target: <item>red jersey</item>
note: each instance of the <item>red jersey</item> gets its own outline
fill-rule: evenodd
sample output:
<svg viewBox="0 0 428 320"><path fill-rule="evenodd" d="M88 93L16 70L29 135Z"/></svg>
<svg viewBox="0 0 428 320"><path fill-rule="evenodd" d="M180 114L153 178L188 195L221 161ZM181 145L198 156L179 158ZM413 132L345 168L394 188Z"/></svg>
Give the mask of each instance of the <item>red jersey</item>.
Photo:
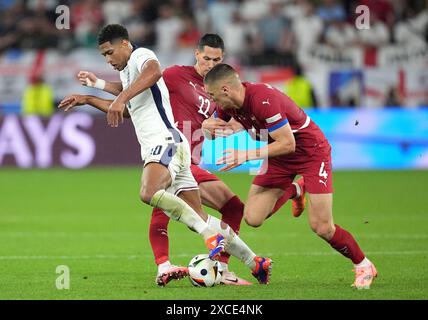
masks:
<svg viewBox="0 0 428 320"><path fill-rule="evenodd" d="M322 142L327 140L318 126L307 116L305 112L294 103L290 98L271 86L266 84L259 84L244 82L243 84L246 89L244 102L241 109L221 110L218 106L216 110L216 115L225 121L229 121L231 117L240 122L249 133L257 138L260 138L260 130L264 129L271 132L289 123L294 135L296 143L296 149L294 153L276 157L274 160L290 162L302 162L302 156L311 156L314 147L318 146ZM268 144L274 141L269 135Z"/></svg>
<svg viewBox="0 0 428 320"><path fill-rule="evenodd" d="M177 65L165 69L163 72L163 77L169 92L171 105L175 121L178 129L185 135L191 146L192 160L192 164L199 164L201 158L202 146L204 139L202 131L202 122L211 116L215 109L215 104L211 101L209 96L204 89L203 77L198 74L193 66L177 66Z"/></svg>

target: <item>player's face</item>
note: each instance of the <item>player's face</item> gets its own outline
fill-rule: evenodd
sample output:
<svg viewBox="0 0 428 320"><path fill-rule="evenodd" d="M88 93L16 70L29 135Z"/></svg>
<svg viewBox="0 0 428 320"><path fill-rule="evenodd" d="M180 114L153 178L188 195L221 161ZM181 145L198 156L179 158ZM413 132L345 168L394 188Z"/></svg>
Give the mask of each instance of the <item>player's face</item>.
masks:
<svg viewBox="0 0 428 320"><path fill-rule="evenodd" d="M105 58L107 63L111 65L114 69L119 71L123 70L126 66L128 58L128 54L129 48L127 41L119 41L112 43L108 41L100 45L99 49L101 53Z"/></svg>
<svg viewBox="0 0 428 320"><path fill-rule="evenodd" d="M204 48L201 52L198 48L195 53L196 61L196 67L199 74L203 77L216 65L223 61L223 52L221 48L213 48L208 46L204 46Z"/></svg>
<svg viewBox="0 0 428 320"><path fill-rule="evenodd" d="M224 110L237 108L232 98L231 92L231 88L228 86L224 84L215 83L213 84L205 84L205 90L210 96L217 106Z"/></svg>

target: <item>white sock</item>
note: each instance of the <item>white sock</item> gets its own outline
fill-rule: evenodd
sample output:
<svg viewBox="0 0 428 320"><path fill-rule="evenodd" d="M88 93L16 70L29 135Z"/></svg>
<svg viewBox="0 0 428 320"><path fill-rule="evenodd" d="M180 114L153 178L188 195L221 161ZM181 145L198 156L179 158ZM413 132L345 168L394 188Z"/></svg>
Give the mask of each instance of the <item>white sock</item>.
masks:
<svg viewBox="0 0 428 320"><path fill-rule="evenodd" d="M158 274L163 274L170 266L171 268L171 264L169 260L166 261L158 265Z"/></svg>
<svg viewBox="0 0 428 320"><path fill-rule="evenodd" d="M354 264L354 267L367 267L371 265L371 261L367 258L365 257L362 262L361 262L358 264Z"/></svg>
<svg viewBox="0 0 428 320"><path fill-rule="evenodd" d="M215 217L209 215L207 222L210 227L216 231L222 234L226 240L226 244L225 251L242 261L246 265L252 270L254 269L256 265L253 258L257 256L227 224L225 229L222 228L221 223L222 221Z"/></svg>
<svg viewBox="0 0 428 320"><path fill-rule="evenodd" d="M150 202L151 206L162 209L171 219L182 222L195 231L203 236L205 240L210 237L216 234L216 232L210 228L206 222L182 199L174 195L163 190L158 190L153 196Z"/></svg>

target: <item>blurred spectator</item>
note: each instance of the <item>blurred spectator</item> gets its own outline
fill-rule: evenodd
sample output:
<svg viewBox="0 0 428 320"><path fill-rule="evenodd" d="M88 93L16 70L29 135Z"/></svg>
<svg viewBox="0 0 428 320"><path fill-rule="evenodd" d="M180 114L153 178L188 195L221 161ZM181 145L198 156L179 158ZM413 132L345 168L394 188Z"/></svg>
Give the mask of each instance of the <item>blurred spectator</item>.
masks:
<svg viewBox="0 0 428 320"><path fill-rule="evenodd" d="M22 101L22 113L26 115L35 114L33 115L49 116L53 114L54 110L54 99L52 87L45 83L43 77L41 73L34 73L30 79L30 83L24 91Z"/></svg>
<svg viewBox="0 0 428 320"><path fill-rule="evenodd" d="M58 38L57 35L57 30L54 26L48 19L45 12L41 11L36 12L32 12L23 18L20 22L18 26L18 35L19 47L22 49L41 49L51 47L56 47Z"/></svg>
<svg viewBox="0 0 428 320"><path fill-rule="evenodd" d="M280 42L279 40L283 37L283 33L285 29L289 27L290 21L281 15L281 4L277 1L273 1L271 5L269 13L260 20L258 24L259 30L260 35L263 41L264 48L268 51L277 51L279 46Z"/></svg>
<svg viewBox="0 0 428 320"><path fill-rule="evenodd" d="M17 47L18 43L17 26L15 22L15 17L11 15L6 12L1 12L0 17L0 53L5 50L12 48Z"/></svg>
<svg viewBox="0 0 428 320"><path fill-rule="evenodd" d="M396 24L394 30L395 40L398 44L402 45L419 46L425 46L428 41L428 8L418 13L414 12L416 11L410 7L407 7L402 20ZM428 0L427 2L427 8L428 6Z"/></svg>
<svg viewBox="0 0 428 320"><path fill-rule="evenodd" d="M124 1L114 0L108 0L102 3L102 9L104 17L104 24L119 24L123 21L125 21L134 14L138 14L140 13L139 9L136 13L132 5L136 3L141 1L132 1L128 0Z"/></svg>
<svg viewBox="0 0 428 320"><path fill-rule="evenodd" d="M344 49L348 47L352 46L356 44L357 38L356 29L351 25L344 20L339 19L337 20L330 20L330 23L326 30L325 39L326 44L338 49Z"/></svg>
<svg viewBox="0 0 428 320"><path fill-rule="evenodd" d="M241 17L239 11L235 11L232 16L232 20L229 24L225 26L227 31L224 35L223 38L225 44L226 52L228 56L236 57L241 54L246 52L247 29L248 29Z"/></svg>
<svg viewBox="0 0 428 320"><path fill-rule="evenodd" d="M269 14L261 19L258 24L258 33L253 37L252 50L250 59L250 63L255 65L266 64L290 65L294 58L294 35L292 31L290 21L282 15L282 3L277 0L271 1Z"/></svg>
<svg viewBox="0 0 428 320"><path fill-rule="evenodd" d="M137 46L152 47L155 45L155 39L154 22L157 17L157 9L151 0L132 0L131 3L130 15L122 19L121 24L127 28L130 38L133 44Z"/></svg>
<svg viewBox="0 0 428 320"><path fill-rule="evenodd" d="M237 3L235 1L227 0L218 0L209 4L209 12L212 29L213 33L217 33L223 37L227 31L224 26L228 25L232 20L232 14L236 11L237 7Z"/></svg>
<svg viewBox="0 0 428 320"><path fill-rule="evenodd" d="M174 14L175 15L180 17L183 16L192 15L192 13L191 11L187 0L169 0L168 2L169 2L173 10ZM163 1L166 2L167 2L167 1Z"/></svg>
<svg viewBox="0 0 428 320"><path fill-rule="evenodd" d="M290 0L285 3L283 10L283 15L285 16L289 19L294 23L304 16L305 14L305 8L308 2L308 0Z"/></svg>
<svg viewBox="0 0 428 320"><path fill-rule="evenodd" d="M210 17L208 11L208 4L207 0L193 0L192 3L192 8L193 14L195 18L197 27L201 34L203 34L207 33L211 30L211 26Z"/></svg>
<svg viewBox="0 0 428 320"><path fill-rule="evenodd" d="M317 14L325 23L329 23L333 21L344 21L346 18L346 13L344 7L336 0L322 0L320 5L317 10Z"/></svg>
<svg viewBox="0 0 428 320"><path fill-rule="evenodd" d="M166 3L159 6L158 11L158 18L155 22L156 45L156 49L159 54L173 54L174 50L176 50L178 45L177 41L178 39L178 35L183 31L183 25L182 21L179 17L174 14L173 8L170 4Z"/></svg>
<svg viewBox="0 0 428 320"><path fill-rule="evenodd" d="M323 22L320 17L315 14L315 8L312 2L308 0L304 0L298 2L301 7L303 11L303 15L299 18L294 20L293 27L294 32L296 36L297 46L299 51L303 50L307 50L314 45L319 41L323 31Z"/></svg>
<svg viewBox="0 0 428 320"><path fill-rule="evenodd" d="M239 9L242 19L246 21L251 23L259 21L262 17L266 16L269 12L269 5L268 1L252 0L244 0L241 4Z"/></svg>
<svg viewBox="0 0 428 320"><path fill-rule="evenodd" d="M104 19L102 9L100 4L98 0L80 0L73 2L70 11L72 28L75 33L76 40L78 44L83 47L93 47L97 45L97 36L99 29L102 24Z"/></svg>
<svg viewBox="0 0 428 320"><path fill-rule="evenodd" d="M178 43L179 47L184 48L195 48L198 42L201 35L197 28L194 20L192 16L188 15L182 16L183 28L181 32L178 37Z"/></svg>
<svg viewBox="0 0 428 320"><path fill-rule="evenodd" d="M293 67L294 76L290 79L286 81L284 87L284 91L299 107L304 108L318 108L318 102L312 85L308 79L304 76L303 71L300 65L296 63Z"/></svg>

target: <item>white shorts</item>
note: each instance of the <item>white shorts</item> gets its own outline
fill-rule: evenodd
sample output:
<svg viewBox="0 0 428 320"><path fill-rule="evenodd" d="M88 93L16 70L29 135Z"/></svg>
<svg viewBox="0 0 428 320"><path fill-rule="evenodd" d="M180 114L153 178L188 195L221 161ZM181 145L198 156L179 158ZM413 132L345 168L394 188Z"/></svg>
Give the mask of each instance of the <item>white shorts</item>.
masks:
<svg viewBox="0 0 428 320"><path fill-rule="evenodd" d="M166 143L151 147L149 153L148 151L143 159L145 167L146 164L155 162L164 165L169 170L172 181L171 185L165 190L168 192L177 195L182 191L194 190L198 190L198 185L193 176L190 169L191 161L191 154L189 145L186 139L182 142L176 143Z"/></svg>

